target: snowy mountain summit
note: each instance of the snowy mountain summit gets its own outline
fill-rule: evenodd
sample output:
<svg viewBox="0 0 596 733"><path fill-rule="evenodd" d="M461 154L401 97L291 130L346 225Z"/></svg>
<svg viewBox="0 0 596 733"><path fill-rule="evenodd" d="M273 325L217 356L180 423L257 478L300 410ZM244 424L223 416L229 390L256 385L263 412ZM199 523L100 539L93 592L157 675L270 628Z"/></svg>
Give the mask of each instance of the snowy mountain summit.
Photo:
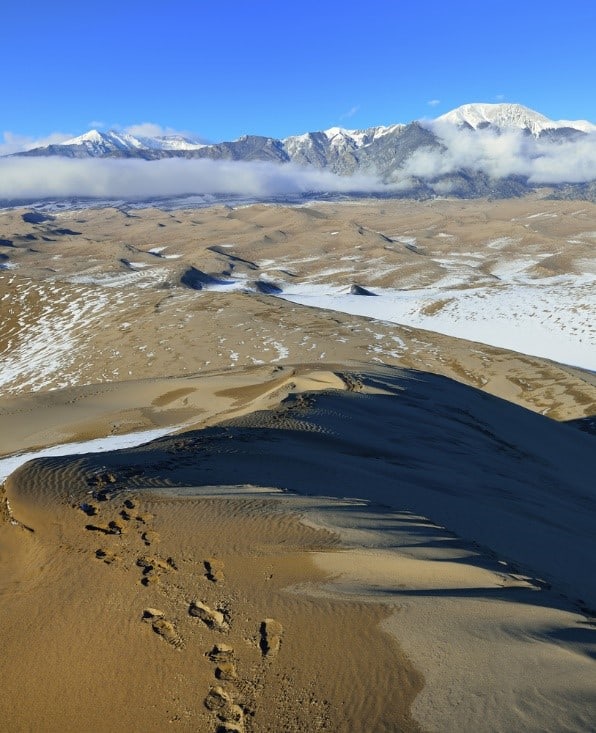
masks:
<svg viewBox="0 0 596 733"><path fill-rule="evenodd" d="M565 120L555 121L551 120L545 116L520 104L502 103L498 104L477 103L463 105L437 118L435 122L447 122L476 130L488 127L494 127L502 130L509 129L529 131L532 135L537 136L546 131L565 129L577 130L583 132L596 132L596 126L584 120L576 121L569 121Z"/></svg>
<svg viewBox="0 0 596 733"><path fill-rule="evenodd" d="M190 138L179 135L171 135L155 137L139 136L114 131L102 132L94 129L84 134L61 143L59 147L69 147L79 153L76 157L94 157L117 156L126 157L126 154L138 155L139 151L188 151L200 149L205 146Z"/></svg>

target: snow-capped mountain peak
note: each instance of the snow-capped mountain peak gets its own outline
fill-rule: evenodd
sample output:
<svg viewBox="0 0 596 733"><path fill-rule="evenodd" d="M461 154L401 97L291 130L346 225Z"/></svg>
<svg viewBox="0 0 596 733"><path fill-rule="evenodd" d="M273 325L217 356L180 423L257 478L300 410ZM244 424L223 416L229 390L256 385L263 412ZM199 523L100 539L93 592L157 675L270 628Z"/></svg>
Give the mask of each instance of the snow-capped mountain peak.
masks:
<svg viewBox="0 0 596 733"><path fill-rule="evenodd" d="M114 131L102 132L94 129L84 134L61 143L62 146L71 146L82 147L86 149L89 155L93 156L97 156L117 150L122 151L144 148L143 142L131 135L124 133L119 133Z"/></svg>
<svg viewBox="0 0 596 733"><path fill-rule="evenodd" d="M536 136L547 130L554 130L564 128L571 128L586 132L596 131L596 127L587 121L554 121L539 113L519 104L503 103L494 104L484 103L476 103L463 105L437 118L434 122L455 124L459 126L468 126L475 129L491 126L503 129L510 129L527 130Z"/></svg>
<svg viewBox="0 0 596 733"><path fill-rule="evenodd" d="M78 136L67 140L60 143L62 145L81 145L86 143L95 144L101 144L104 140L104 135L96 129L93 129L83 134Z"/></svg>
<svg viewBox="0 0 596 733"><path fill-rule="evenodd" d="M93 129L84 134L61 143L64 146L83 146L90 155L101 155L114 150L126 151L141 150L161 150L165 151L172 150L176 151L195 150L205 146L203 144L181 135L168 135L155 137L141 136L136 136L111 130L107 132L103 132Z"/></svg>

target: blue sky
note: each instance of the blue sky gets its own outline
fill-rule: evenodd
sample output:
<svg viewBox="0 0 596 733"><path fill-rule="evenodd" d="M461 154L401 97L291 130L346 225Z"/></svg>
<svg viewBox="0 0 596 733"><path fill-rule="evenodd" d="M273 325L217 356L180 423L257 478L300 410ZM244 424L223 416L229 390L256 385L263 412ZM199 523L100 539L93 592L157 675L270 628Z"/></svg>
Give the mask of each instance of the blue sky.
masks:
<svg viewBox="0 0 596 733"><path fill-rule="evenodd" d="M44 138L54 133L79 134L93 127L108 128L153 123L176 130L193 132L211 141L235 138L247 132L281 137L336 125L357 128L435 116L467 102L520 102L554 119L596 119L596 2L590 0L551 1L471 0L357 2L179 1L152 4L135 0L91 2L8 2L2 11L2 68L0 132L5 142Z"/></svg>

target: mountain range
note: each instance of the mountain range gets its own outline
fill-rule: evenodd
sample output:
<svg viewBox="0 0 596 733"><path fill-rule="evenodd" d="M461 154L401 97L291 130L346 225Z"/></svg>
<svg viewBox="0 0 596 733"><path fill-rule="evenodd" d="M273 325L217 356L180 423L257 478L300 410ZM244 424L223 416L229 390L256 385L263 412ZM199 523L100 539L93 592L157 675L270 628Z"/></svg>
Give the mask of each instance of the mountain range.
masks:
<svg viewBox="0 0 596 733"><path fill-rule="evenodd" d="M560 151L563 144L596 139L596 125L586 121L554 121L520 104L467 104L435 119L356 130L350 130L337 127L280 139L256 135L245 135L233 141L208 144L197 139L180 135L144 137L116 131L102 132L94 130L61 143L32 149L16 154L20 156L58 156L81 159L95 158L156 160L167 158L182 158L239 161L264 161L282 164L291 163L328 171L340 176L368 175L390 185L407 174L407 184L402 185L403 195L426 196L443 192L453 196L470 197L490 195L500 197L521 195L535 187L537 182L513 164L510 171L493 171L462 156L462 161L452 162L449 167L435 164L449 149L457 133L467 134L464 147L474 147L476 140L513 135L527 141L524 149L513 153L531 160ZM580 198L593 198L596 192L594 173L580 180L558 176L549 181L547 176L542 182L546 185L555 185L560 194ZM420 156L434 156L434 167L420 165Z"/></svg>

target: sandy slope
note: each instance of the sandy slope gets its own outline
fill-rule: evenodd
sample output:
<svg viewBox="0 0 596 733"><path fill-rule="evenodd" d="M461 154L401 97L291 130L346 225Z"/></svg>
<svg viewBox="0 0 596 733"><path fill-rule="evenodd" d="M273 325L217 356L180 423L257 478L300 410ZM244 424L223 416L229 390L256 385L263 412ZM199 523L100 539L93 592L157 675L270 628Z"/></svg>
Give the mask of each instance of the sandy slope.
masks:
<svg viewBox="0 0 596 733"><path fill-rule="evenodd" d="M129 574L122 576L122 596L110 602L134 639L147 630L138 619L144 603L164 610L187 647L198 642L189 638L188 604L198 589L213 588L196 574L204 555L222 557L234 578L228 600L201 589L201 600L221 605L230 616L234 649L246 643L240 657L246 675L232 686L246 710L254 710L254 730L310 730L314 718L297 713L308 698L330 730L407 730L408 703L420 684L413 668L423 671L428 683L414 710L426 729L459 730L471 719L478 730L587 730L596 708L591 679L596 679L594 631L578 610L596 602L594 537L593 438L444 378L378 367L365 372L320 373L320 385L345 388L311 392L318 375L314 369L292 375L296 390L275 409L258 410L257 392L271 409L270 390L236 383L218 393L252 409L209 428L160 439L146 446L108 454L40 460L23 467L6 482L13 517L36 531L26 541L42 543L50 567L66 551L77 563L98 565L94 553L100 548ZM258 666L258 622L264 615L273 615L286 629L301 628L290 660L279 651L275 681ZM162 558L185 558L190 574L177 576L165 565L144 589L136 561L144 550L143 533ZM356 497L373 503L367 507L349 502L279 496L280 505L265 497L228 499L231 486L292 490L316 496ZM125 488L152 518L121 520ZM99 515L89 518L76 508L94 485L99 492ZM9 594L6 614L18 638L22 609ZM75 670L85 667L87 658L71 647L60 658ZM186 721L208 720L199 697L194 707L185 701ZM380 618L400 647L387 646L374 630ZM111 690L95 689L96 709L108 709ZM302 553L317 550L316 560L325 575L318 575ZM117 521L125 534L103 534L109 520ZM276 593L258 585L269 575L277 579ZM50 576L44 575L39 592L61 605L44 585ZM202 665L201 686L209 688L209 666ZM307 523L294 526L287 513L303 515ZM289 551L301 572L283 564ZM187 498L152 499L150 489L164 495ZM391 705L386 701L409 690L410 694ZM337 643L347 664L337 666ZM354 705L341 705L350 688ZM112 474L114 483L100 483L103 474ZM134 668L139 681L149 672ZM69 593L69 605L81 596Z"/></svg>

